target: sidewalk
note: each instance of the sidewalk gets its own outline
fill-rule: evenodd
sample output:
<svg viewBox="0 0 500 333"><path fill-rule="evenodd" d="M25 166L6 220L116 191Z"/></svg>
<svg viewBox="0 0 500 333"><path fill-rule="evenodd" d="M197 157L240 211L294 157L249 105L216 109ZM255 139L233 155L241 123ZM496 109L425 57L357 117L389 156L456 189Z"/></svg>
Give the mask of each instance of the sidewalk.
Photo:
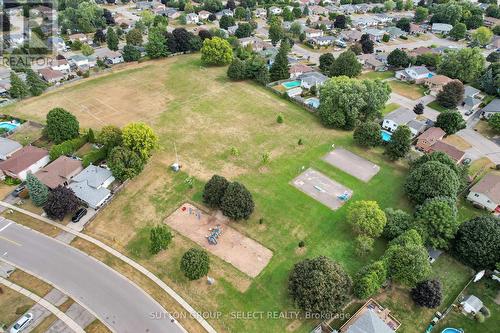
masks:
<svg viewBox="0 0 500 333"><path fill-rule="evenodd" d="M31 299L42 306L48 310L56 316L75 332L78 333L85 333L85 331L69 317L65 313L61 312L58 308L46 300L34 294L28 290L21 287L5 279L0 277L0 283L13 290Z"/></svg>

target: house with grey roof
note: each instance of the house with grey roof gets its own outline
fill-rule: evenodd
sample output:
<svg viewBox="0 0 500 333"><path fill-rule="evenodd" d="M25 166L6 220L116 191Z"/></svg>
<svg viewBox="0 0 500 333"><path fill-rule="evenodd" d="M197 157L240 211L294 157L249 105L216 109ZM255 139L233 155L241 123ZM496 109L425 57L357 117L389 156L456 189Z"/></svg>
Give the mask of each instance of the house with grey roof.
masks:
<svg viewBox="0 0 500 333"><path fill-rule="evenodd" d="M435 33L447 34L452 30L453 26L449 24L441 23L433 23L432 26L432 32Z"/></svg>
<svg viewBox="0 0 500 333"><path fill-rule="evenodd" d="M339 329L339 333L394 333L402 324L391 314L389 309L383 307L374 300L370 299L343 325Z"/></svg>
<svg viewBox="0 0 500 333"><path fill-rule="evenodd" d="M72 189L75 194L79 199L87 204L90 208L97 209L111 196L111 191L106 188L115 180L110 170L101 167L90 165L77 175L73 177L72 181L68 186L68 188Z"/></svg>
<svg viewBox="0 0 500 333"><path fill-rule="evenodd" d="M386 115L383 120L382 126L386 131L394 132L399 126L404 125L408 125L408 123L416 119L416 115L413 111L409 109L404 107L400 107Z"/></svg>
<svg viewBox="0 0 500 333"><path fill-rule="evenodd" d="M462 307L463 312L474 315L478 313L483 306L483 302L477 297L473 295L468 295L460 304Z"/></svg>
<svg viewBox="0 0 500 333"><path fill-rule="evenodd" d="M500 99L498 98L496 98L487 105L481 109L481 116L487 119L489 119L493 114L498 113L500 112Z"/></svg>
<svg viewBox="0 0 500 333"><path fill-rule="evenodd" d="M0 160L6 160L14 153L22 148L23 146L19 143L13 140L8 139L6 138L0 137Z"/></svg>
<svg viewBox="0 0 500 333"><path fill-rule="evenodd" d="M424 66L411 66L403 70L398 71L395 73L395 77L401 80L414 82L417 84L423 83L425 80L431 78L434 74L430 71Z"/></svg>
<svg viewBox="0 0 500 333"><path fill-rule="evenodd" d="M491 172L486 175L478 182L473 186L472 186L468 195L467 200L484 208L490 211L500 211L500 175Z"/></svg>
<svg viewBox="0 0 500 333"><path fill-rule="evenodd" d="M318 72L308 72L310 73L305 73L301 75L297 78L301 80L301 86L306 89L311 89L314 85L317 89L318 88L322 85L328 80L328 77Z"/></svg>

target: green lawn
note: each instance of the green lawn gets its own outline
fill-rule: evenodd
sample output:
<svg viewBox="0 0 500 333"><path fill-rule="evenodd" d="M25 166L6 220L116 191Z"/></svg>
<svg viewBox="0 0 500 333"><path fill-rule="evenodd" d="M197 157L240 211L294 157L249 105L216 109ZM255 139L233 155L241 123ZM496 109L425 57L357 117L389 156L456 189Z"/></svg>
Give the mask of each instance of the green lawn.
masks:
<svg viewBox="0 0 500 333"><path fill-rule="evenodd" d="M427 106L439 112L443 112L448 110L450 110L440 105L437 101L438 100L435 100L427 104Z"/></svg>
<svg viewBox="0 0 500 333"><path fill-rule="evenodd" d="M359 78L362 79L371 79L373 80L378 79L383 80L388 79L394 77L394 71L385 71L381 72L377 71L370 71L372 72L367 72L360 75Z"/></svg>
<svg viewBox="0 0 500 333"><path fill-rule="evenodd" d="M381 111L382 115L385 115L399 108L400 106L399 104L395 103L389 103L391 104L387 104L383 110Z"/></svg>
<svg viewBox="0 0 500 333"><path fill-rule="evenodd" d="M393 80L388 82L393 92L410 99L415 100L420 98L424 96L426 89L425 87L421 85L411 84L409 83L396 80Z"/></svg>

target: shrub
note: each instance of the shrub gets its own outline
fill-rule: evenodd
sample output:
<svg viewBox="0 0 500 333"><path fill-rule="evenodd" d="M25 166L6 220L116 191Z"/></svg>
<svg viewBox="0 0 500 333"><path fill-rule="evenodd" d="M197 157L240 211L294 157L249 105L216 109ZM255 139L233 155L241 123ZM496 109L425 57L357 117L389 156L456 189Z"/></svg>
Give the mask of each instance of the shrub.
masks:
<svg viewBox="0 0 500 333"><path fill-rule="evenodd" d="M100 149L95 149L84 155L82 159L82 163L85 168L91 164L97 165L99 163L96 163L105 160L107 156L107 150L103 148Z"/></svg>
<svg viewBox="0 0 500 333"><path fill-rule="evenodd" d="M204 188L202 198L203 196L203 202L208 206L212 208L220 208L223 196L226 190L229 185L229 183L226 178L218 175L213 175L211 179L206 183Z"/></svg>
<svg viewBox="0 0 500 333"><path fill-rule="evenodd" d="M53 161L59 157L65 155L71 155L84 145L87 141L87 136L82 136L69 140L65 141L59 144L52 146L52 147L49 153L50 159Z"/></svg>
<svg viewBox="0 0 500 333"><path fill-rule="evenodd" d="M412 298L416 304L422 307L433 308L437 307L441 304L442 300L442 291L441 284L439 280L426 280L420 282L412 289L410 293Z"/></svg>
<svg viewBox="0 0 500 333"><path fill-rule="evenodd" d="M355 251L357 255L361 257L366 255L373 251L373 249L374 239L368 236L364 235L358 235L355 240Z"/></svg>
<svg viewBox="0 0 500 333"><path fill-rule="evenodd" d="M299 248L303 248L305 245L305 243L302 239L300 242L299 240L298 246Z"/></svg>
<svg viewBox="0 0 500 333"><path fill-rule="evenodd" d="M361 299L365 299L374 295L379 291L383 284L387 279L387 269L383 261L377 261L362 268L355 276L353 289L354 293L357 297Z"/></svg>
<svg viewBox="0 0 500 333"><path fill-rule="evenodd" d="M69 188L63 187L61 185L51 191L47 201L43 208L46 213L50 218L62 220L66 214L75 212L78 208L80 204L79 199L75 195L73 191Z"/></svg>
<svg viewBox="0 0 500 333"><path fill-rule="evenodd" d="M282 124L284 122L284 118L282 114L279 114L277 117L276 121L278 122L276 123Z"/></svg>
<svg viewBox="0 0 500 333"><path fill-rule="evenodd" d="M47 123L46 130L47 137L52 141L57 144L70 139L76 138L79 134L79 123L75 116L65 110L61 108L54 108L48 112L46 119Z"/></svg>
<svg viewBox="0 0 500 333"><path fill-rule="evenodd" d="M385 226L382 234L385 239L390 240L394 239L404 233L408 230L412 228L413 224L413 220L411 215L406 212L402 210L396 209L388 208L384 210L387 220L387 222Z"/></svg>
<svg viewBox="0 0 500 333"><path fill-rule="evenodd" d="M352 227L355 233L359 235L364 235L370 237L378 237L380 236L387 221L384 213L375 201L357 201L351 205L351 206L347 216L347 221Z"/></svg>
<svg viewBox="0 0 500 333"><path fill-rule="evenodd" d="M43 206L46 202L48 198L49 194L48 188L33 174L29 173L27 176L26 182L29 192L31 199L35 205L39 207Z"/></svg>
<svg viewBox="0 0 500 333"><path fill-rule="evenodd" d="M353 138L356 143L361 146L372 147L379 145L382 141L381 136L381 129L379 124L374 122L363 122L355 129L353 134Z"/></svg>
<svg viewBox="0 0 500 333"><path fill-rule="evenodd" d="M253 199L251 193L247 190L245 186L237 182L232 182L234 183L229 184L226 190L222 199L220 207L224 215L232 219L237 220L244 219L248 219L252 213L254 209L254 204Z"/></svg>
<svg viewBox="0 0 500 333"><path fill-rule="evenodd" d="M150 251L152 254L156 254L163 250L167 249L172 240L173 236L171 232L167 228L167 227L163 225L159 225L154 227L150 230L150 240L151 244L150 247Z"/></svg>
<svg viewBox="0 0 500 333"><path fill-rule="evenodd" d="M207 253L203 250L194 248L190 248L182 257L181 262L181 269L184 273L187 278L191 280L196 280L208 274L210 263L209 257Z"/></svg>
<svg viewBox="0 0 500 333"><path fill-rule="evenodd" d="M482 313L478 312L480 313L476 313L474 317L479 323L483 323L485 321L485 317Z"/></svg>
<svg viewBox="0 0 500 333"><path fill-rule="evenodd" d="M491 313L489 309L485 306L484 306L480 309L480 313L482 313L483 314L485 318L489 318L491 315Z"/></svg>

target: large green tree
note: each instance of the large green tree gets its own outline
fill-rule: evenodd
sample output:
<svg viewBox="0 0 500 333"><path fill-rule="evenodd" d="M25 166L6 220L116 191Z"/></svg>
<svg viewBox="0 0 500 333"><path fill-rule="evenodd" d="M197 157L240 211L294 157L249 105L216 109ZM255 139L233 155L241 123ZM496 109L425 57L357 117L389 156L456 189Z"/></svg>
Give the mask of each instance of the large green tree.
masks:
<svg viewBox="0 0 500 333"><path fill-rule="evenodd" d="M18 75L14 73L14 71L13 70L10 74L10 85L11 85L8 91L11 98L20 99L27 97L30 93L29 88L26 83L21 80Z"/></svg>
<svg viewBox="0 0 500 333"><path fill-rule="evenodd" d="M380 209L376 201L357 201L351 205L347 215L347 221L352 227L355 233L368 236L374 238L378 237L381 235L387 221L385 213Z"/></svg>
<svg viewBox="0 0 500 333"><path fill-rule="evenodd" d="M190 280L196 280L202 277L207 275L209 270L210 264L210 259L206 251L199 249L195 248L191 248L182 256L180 265L181 269L186 277Z"/></svg>
<svg viewBox="0 0 500 333"><path fill-rule="evenodd" d="M118 36L115 31L112 27L108 27L106 35L106 39L107 45L110 50L117 51L118 49L119 40Z"/></svg>
<svg viewBox="0 0 500 333"><path fill-rule="evenodd" d="M168 51L166 43L167 41L165 36L165 32L163 29L156 27L151 27L148 32L148 41L145 48L148 56L153 59L168 56Z"/></svg>
<svg viewBox="0 0 500 333"><path fill-rule="evenodd" d="M34 96L38 96L42 94L48 87L48 84L40 78L40 76L36 74L33 70L29 69L28 69L26 73L27 74L26 81L27 84L29 88L30 93Z"/></svg>
<svg viewBox="0 0 500 333"><path fill-rule="evenodd" d="M449 34L450 37L458 41L459 40L464 39L466 35L467 29L466 25L463 23L457 23L451 30Z"/></svg>
<svg viewBox="0 0 500 333"><path fill-rule="evenodd" d="M460 48L462 49L449 51L445 53L438 67L438 73L461 81L465 83L470 82L475 82L484 71L485 60L480 49L478 48Z"/></svg>
<svg viewBox="0 0 500 333"><path fill-rule="evenodd" d="M217 175L213 175L209 181L205 184L202 197L204 203L208 206L212 208L220 208L226 190L229 185L227 179L222 176Z"/></svg>
<svg viewBox="0 0 500 333"><path fill-rule="evenodd" d="M368 147L373 147L378 145L382 143L381 134L381 128L379 124L370 120L369 122L363 122L354 130L353 137L354 140L358 145Z"/></svg>
<svg viewBox="0 0 500 333"><path fill-rule="evenodd" d="M107 164L112 172L114 177L120 181L124 181L132 178L139 174L144 168L144 162L138 155L138 154L126 148L122 147L114 147L110 152L107 159Z"/></svg>
<svg viewBox="0 0 500 333"><path fill-rule="evenodd" d="M382 234L385 239L390 240L394 239L401 235L412 228L414 224L413 217L408 213L404 211L399 209L388 208L384 210L386 215L387 221Z"/></svg>
<svg viewBox="0 0 500 333"><path fill-rule="evenodd" d="M145 124L140 122L136 123L131 123L123 128L122 133L123 146L136 153L143 161L147 161L151 154L152 150L156 148L158 144L158 138L152 129L152 128Z"/></svg>
<svg viewBox="0 0 500 333"><path fill-rule="evenodd" d="M336 313L341 310L344 305L348 301L352 284L350 277L339 264L324 256L320 256L312 259L306 259L296 264L290 274L288 282L288 290L294 302L304 311L315 313L321 313L325 315Z"/></svg>
<svg viewBox="0 0 500 333"><path fill-rule="evenodd" d="M252 213L254 209L254 203L253 198L251 194L244 185L237 182L233 182L228 185L224 193L220 206L222 212L226 216L234 220L248 219Z"/></svg>
<svg viewBox="0 0 500 333"><path fill-rule="evenodd" d="M393 67L397 68L406 67L411 63L411 60L407 54L407 53L402 50L398 48L396 48L388 55L387 60L388 64Z"/></svg>
<svg viewBox="0 0 500 333"><path fill-rule="evenodd" d="M49 193L47 186L42 183L34 174L28 173L26 180L26 185L29 191L30 197L35 206L41 207L46 203L48 199Z"/></svg>
<svg viewBox="0 0 500 333"><path fill-rule="evenodd" d="M457 111L452 110L448 110L443 112L439 113L435 126L441 128L449 135L453 134L466 127L466 123L461 114Z"/></svg>
<svg viewBox="0 0 500 333"><path fill-rule="evenodd" d="M69 112L62 108L54 108L47 113L46 120L47 125L45 129L45 132L48 138L55 143L58 144L64 141L75 138L79 135L79 123L75 116Z"/></svg>
<svg viewBox="0 0 500 333"><path fill-rule="evenodd" d="M347 50L339 55L335 60L334 64L331 67L330 72L331 76L347 76L352 78L357 76L361 73L362 65L358 60L354 52Z"/></svg>
<svg viewBox="0 0 500 333"><path fill-rule="evenodd" d="M483 47L489 44L491 41L493 37L493 33L489 28L482 26L481 26L473 32L471 36L473 41L474 42L478 45Z"/></svg>
<svg viewBox="0 0 500 333"><path fill-rule="evenodd" d="M269 71L271 81L276 81L286 79L290 77L289 70L289 64L287 55L290 50L290 47L287 41L282 41L279 50Z"/></svg>
<svg viewBox="0 0 500 333"><path fill-rule="evenodd" d="M373 296L380 290L383 284L387 279L387 268L384 261L377 261L373 263L364 267L358 272L354 278L353 291L356 297L363 299Z"/></svg>
<svg viewBox="0 0 500 333"><path fill-rule="evenodd" d="M205 39L203 42L203 46L201 49L201 59L205 64L212 65L224 65L229 64L232 60L233 56L233 52L230 44L225 40L218 37L214 37L210 39Z"/></svg>
<svg viewBox="0 0 500 333"><path fill-rule="evenodd" d="M439 104L446 108L455 108L458 104L462 102L464 95L464 87L462 83L458 80L453 80L445 85L442 89L437 95L437 100Z"/></svg>
<svg viewBox="0 0 500 333"><path fill-rule="evenodd" d="M391 140L386 144L385 154L392 160L397 160L406 156L409 152L411 147L411 143L412 135L410 130L408 126L404 125L399 125L391 137Z"/></svg>

